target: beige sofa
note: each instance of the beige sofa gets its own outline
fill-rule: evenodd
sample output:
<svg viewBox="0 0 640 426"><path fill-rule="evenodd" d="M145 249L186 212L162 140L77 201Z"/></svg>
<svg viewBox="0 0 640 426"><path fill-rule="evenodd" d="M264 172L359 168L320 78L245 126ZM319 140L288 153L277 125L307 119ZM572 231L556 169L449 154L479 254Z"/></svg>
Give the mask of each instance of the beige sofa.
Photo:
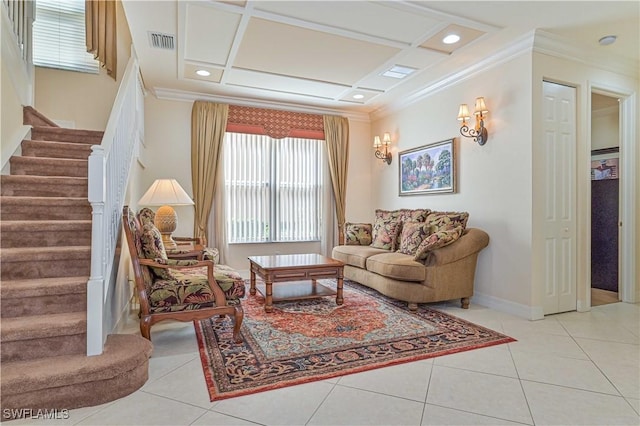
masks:
<svg viewBox="0 0 640 426"><path fill-rule="evenodd" d="M416 260L414 255L400 252L387 248L380 248L370 245L355 245L352 240L349 245L341 245L333 248L332 257L345 263L344 277L374 289L389 297L408 302L409 309L413 310L417 309L417 304L450 300L460 298L463 309L469 307L469 299L473 294L475 273L478 254L489 242L489 234L479 229L465 227L456 239L444 246L428 251L425 259ZM375 245L376 230L374 226L373 235ZM429 223L427 217L424 223Z"/></svg>

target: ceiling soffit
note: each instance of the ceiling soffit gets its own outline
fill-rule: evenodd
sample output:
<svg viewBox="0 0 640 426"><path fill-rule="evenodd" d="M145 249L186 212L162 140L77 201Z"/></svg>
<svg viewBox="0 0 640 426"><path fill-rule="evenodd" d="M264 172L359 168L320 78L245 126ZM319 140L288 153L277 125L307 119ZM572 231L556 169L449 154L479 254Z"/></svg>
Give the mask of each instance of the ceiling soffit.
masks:
<svg viewBox="0 0 640 426"><path fill-rule="evenodd" d="M451 53L434 44L428 44L435 36L450 28L473 36L473 40L464 40L465 45L482 36L487 27L469 28L462 25L451 27L451 19L422 7L411 7L409 3L347 2L343 1L293 2L177 2L178 14L178 79L200 82L201 90L213 94L224 94L236 87L258 89L266 95L270 92L293 101L309 102L314 100L365 105L373 99L412 79L422 71L447 58ZM401 80L381 75L395 64L416 69L414 73ZM212 75L202 77L195 74L198 69L208 70Z"/></svg>

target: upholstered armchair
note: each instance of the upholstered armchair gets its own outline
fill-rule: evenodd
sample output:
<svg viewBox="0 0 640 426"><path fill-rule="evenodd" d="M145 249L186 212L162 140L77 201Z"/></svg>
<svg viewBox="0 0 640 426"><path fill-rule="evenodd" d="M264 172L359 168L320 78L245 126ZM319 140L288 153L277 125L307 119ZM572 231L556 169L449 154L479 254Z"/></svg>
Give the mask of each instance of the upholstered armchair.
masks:
<svg viewBox="0 0 640 426"><path fill-rule="evenodd" d="M150 340L150 329L153 324L168 319L183 321L190 321L228 315L234 319L233 338L235 342L241 342L240 329L243 318L243 311L239 300L244 296L245 288L242 280L226 282L223 287L216 281L214 273L215 263L209 259L186 258L180 259L169 258L164 248L160 233L152 223L142 224L127 205L123 210L123 223L133 266L136 287L140 303L140 329L143 336Z"/></svg>

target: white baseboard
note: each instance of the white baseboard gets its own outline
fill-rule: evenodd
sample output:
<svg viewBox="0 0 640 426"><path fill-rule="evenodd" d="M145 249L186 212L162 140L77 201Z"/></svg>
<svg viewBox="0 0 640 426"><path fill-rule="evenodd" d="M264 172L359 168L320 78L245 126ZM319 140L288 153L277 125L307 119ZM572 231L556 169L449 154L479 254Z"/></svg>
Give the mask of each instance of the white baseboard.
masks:
<svg viewBox="0 0 640 426"><path fill-rule="evenodd" d="M539 320L544 318L543 308L540 306L530 306L517 303L507 300L491 296L476 292L471 299L472 303L481 305L493 309L530 320Z"/></svg>

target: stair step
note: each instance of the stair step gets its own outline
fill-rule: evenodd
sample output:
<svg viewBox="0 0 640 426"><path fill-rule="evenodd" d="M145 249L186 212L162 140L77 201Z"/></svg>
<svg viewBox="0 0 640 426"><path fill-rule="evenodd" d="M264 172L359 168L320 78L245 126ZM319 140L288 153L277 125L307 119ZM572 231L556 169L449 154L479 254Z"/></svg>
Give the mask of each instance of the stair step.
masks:
<svg viewBox="0 0 640 426"><path fill-rule="evenodd" d="M89 276L81 276L79 277L67 277L19 280L3 280L0 284L0 314L2 318L74 312L86 312L86 292Z"/></svg>
<svg viewBox="0 0 640 426"><path fill-rule="evenodd" d="M152 343L138 335L108 335L103 354L90 357L79 355L52 357L28 361L7 362L2 364L2 375L0 383L0 392L2 396L2 410L20 409L69 409L99 405L126 396L140 388L148 378L148 360L152 351Z"/></svg>
<svg viewBox="0 0 640 426"><path fill-rule="evenodd" d="M31 135L31 140L61 141L59 142L72 142L91 145L101 144L102 139L104 132L91 130L77 129L71 129L56 127L36 126L32 128Z"/></svg>
<svg viewBox="0 0 640 426"><path fill-rule="evenodd" d="M64 247L32 247L4 248L0 249L0 271L2 280L12 280L46 278L78 276L90 275L91 251L91 246L66 246Z"/></svg>
<svg viewBox="0 0 640 426"><path fill-rule="evenodd" d="M86 198L56 197L33 197L11 196L0 196L0 214L3 220L90 220L92 211L91 206Z"/></svg>
<svg viewBox="0 0 640 426"><path fill-rule="evenodd" d="M91 145L79 143L60 142L50 141L27 140L23 140L21 146L21 155L27 157L41 157L56 158L79 159L87 159L91 152Z"/></svg>
<svg viewBox="0 0 640 426"><path fill-rule="evenodd" d="M58 176L79 177L87 177L88 173L88 160L54 158L32 157L12 156L9 161L10 163L10 171L12 175Z"/></svg>
<svg viewBox="0 0 640 426"><path fill-rule="evenodd" d="M51 357L74 354L86 354L86 312L72 312L9 318L3 318L0 333L0 340L2 344L2 350L0 358L2 362L20 361Z"/></svg>
<svg viewBox="0 0 640 426"><path fill-rule="evenodd" d="M81 197L86 198L88 193L88 179L84 177L37 176L23 175L1 175L0 180L1 186L0 190L2 195L9 196L60 197Z"/></svg>
<svg viewBox="0 0 640 426"><path fill-rule="evenodd" d="M85 246L91 245L91 234L92 224L90 220L68 220L52 221L34 220L12 221L4 220L0 222L0 244L2 248L31 247L72 246L72 245Z"/></svg>

